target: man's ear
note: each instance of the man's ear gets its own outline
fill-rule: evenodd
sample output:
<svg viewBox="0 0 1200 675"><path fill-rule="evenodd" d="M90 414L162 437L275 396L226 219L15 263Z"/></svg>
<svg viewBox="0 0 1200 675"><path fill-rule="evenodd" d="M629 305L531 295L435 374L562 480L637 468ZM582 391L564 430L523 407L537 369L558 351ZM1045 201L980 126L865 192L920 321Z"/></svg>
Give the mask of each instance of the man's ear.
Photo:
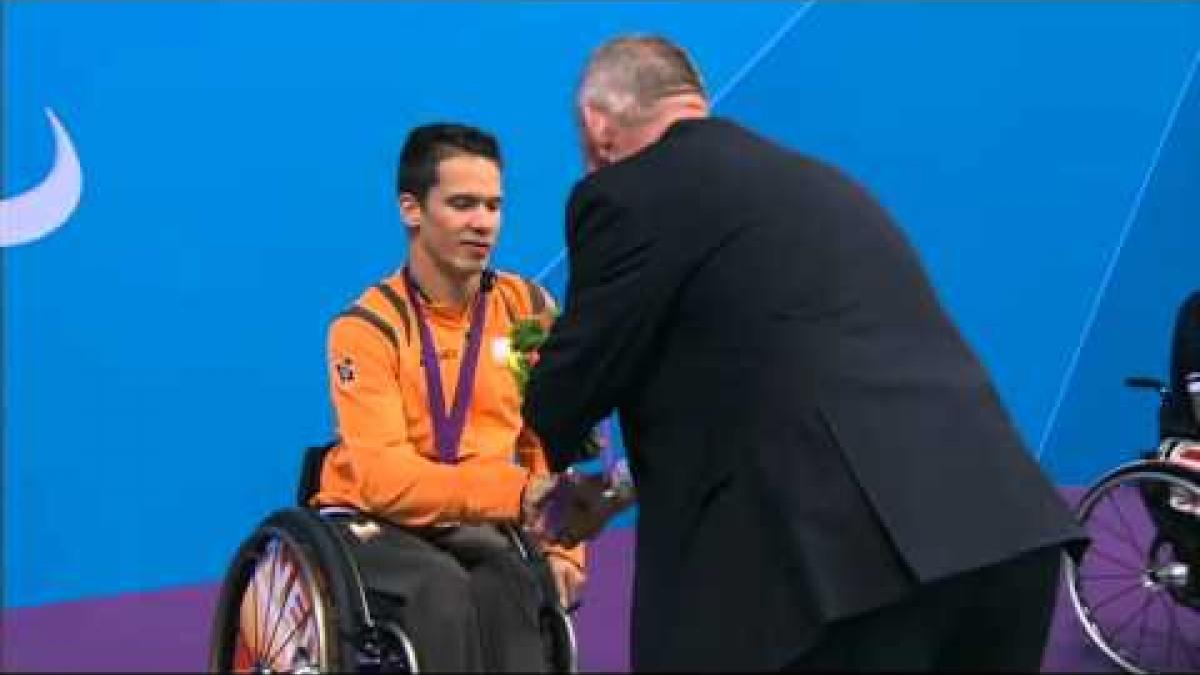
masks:
<svg viewBox="0 0 1200 675"><path fill-rule="evenodd" d="M581 109L581 119L584 130L589 158L589 164L591 169L606 165L613 161L613 148L616 130L611 115L589 104L584 104Z"/></svg>
<svg viewBox="0 0 1200 675"><path fill-rule="evenodd" d="M581 111L583 125L590 139L597 141L601 140L610 133L605 113L594 106L590 104L583 104Z"/></svg>
<svg viewBox="0 0 1200 675"><path fill-rule="evenodd" d="M410 193L401 193L398 198L398 204L400 211L402 217L410 234L414 233L420 229L422 223L423 211L421 203L415 196Z"/></svg>

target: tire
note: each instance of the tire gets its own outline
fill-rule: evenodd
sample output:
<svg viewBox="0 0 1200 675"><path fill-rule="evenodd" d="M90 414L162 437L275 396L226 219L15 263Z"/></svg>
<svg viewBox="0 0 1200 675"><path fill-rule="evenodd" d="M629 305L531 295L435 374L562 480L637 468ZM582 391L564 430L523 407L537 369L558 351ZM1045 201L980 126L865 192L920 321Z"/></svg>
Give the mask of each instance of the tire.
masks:
<svg viewBox="0 0 1200 675"><path fill-rule="evenodd" d="M321 672L352 672L358 668L354 656L358 649L346 638L357 632L361 618L346 577L345 564L331 528L316 514L301 508L286 508L271 515L240 545L228 569L218 597L210 643L209 672Z"/></svg>
<svg viewBox="0 0 1200 675"><path fill-rule="evenodd" d="M1089 639L1116 665L1128 673L1200 672L1200 567L1196 543L1200 538L1200 517L1179 507L1184 503L1200 504L1200 481L1193 471L1158 461L1140 461L1122 466L1105 475L1083 495L1075 514L1093 540L1078 562L1068 556L1063 572L1076 613Z"/></svg>

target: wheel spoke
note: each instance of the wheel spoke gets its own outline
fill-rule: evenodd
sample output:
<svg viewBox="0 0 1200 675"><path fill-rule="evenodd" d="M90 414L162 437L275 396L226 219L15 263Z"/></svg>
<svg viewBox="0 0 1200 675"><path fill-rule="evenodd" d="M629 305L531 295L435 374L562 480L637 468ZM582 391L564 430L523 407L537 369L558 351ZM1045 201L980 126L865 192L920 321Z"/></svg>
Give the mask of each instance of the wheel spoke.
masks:
<svg viewBox="0 0 1200 675"><path fill-rule="evenodd" d="M1143 614L1152 600L1154 599L1155 595L1148 595L1137 610L1131 611L1129 615L1121 625L1111 633L1111 634L1114 639L1131 623L1134 618Z"/></svg>
<svg viewBox="0 0 1200 675"><path fill-rule="evenodd" d="M1137 583L1126 587L1114 594L1106 598L1102 601L1093 605L1091 609L1095 611L1117 599L1126 595L1131 591L1139 588L1141 584Z"/></svg>
<svg viewBox="0 0 1200 675"><path fill-rule="evenodd" d="M271 606L276 607L276 618L272 626L271 636L263 653L272 653L274 645L274 640L280 624L283 623L284 613L287 608L293 586L298 575L298 571L296 567L290 560L286 560L284 554L285 550L281 545L277 553L279 562L278 567L282 569L286 584L281 588L279 593L270 597ZM269 664L272 659L268 659Z"/></svg>
<svg viewBox="0 0 1200 675"><path fill-rule="evenodd" d="M301 611L301 616L297 618L277 649L273 652L267 660L267 663L273 664L276 658L282 653L283 647L287 645L290 641L292 636L300 626L306 624L312 612L312 605L306 605Z"/></svg>
<svg viewBox="0 0 1200 675"><path fill-rule="evenodd" d="M1128 561L1107 553L1099 549L1088 550L1088 555L1095 555L1105 559L1129 571L1141 574L1142 570L1136 562L1132 563Z"/></svg>
<svg viewBox="0 0 1200 675"><path fill-rule="evenodd" d="M1136 653L1139 657L1142 653L1142 646L1144 642L1145 635L1147 624L1146 620L1149 615L1148 611L1143 617L1139 627L1138 639ZM1149 596L1152 598L1155 596Z"/></svg>
<svg viewBox="0 0 1200 675"><path fill-rule="evenodd" d="M1127 580L1133 577L1140 577L1142 572L1134 570L1132 575L1129 573L1092 574L1080 574L1079 577L1082 580L1091 581L1114 580Z"/></svg>
<svg viewBox="0 0 1200 675"><path fill-rule="evenodd" d="M1179 641L1182 643L1181 648L1182 653L1187 656L1187 660L1191 666L1200 669L1200 646L1190 640L1185 632L1179 631ZM1172 602L1168 606L1172 628L1178 627L1178 623L1176 611L1179 607L1178 604Z"/></svg>
<svg viewBox="0 0 1200 675"><path fill-rule="evenodd" d="M1144 551L1137 547L1137 543L1131 540L1120 532L1104 523L1094 522L1093 524L1094 528L1110 535L1111 539L1123 542L1139 557L1143 555Z"/></svg>
<svg viewBox="0 0 1200 675"><path fill-rule="evenodd" d="M1128 536L1128 541L1136 541L1137 538L1134 530L1129 524L1124 514L1119 501L1112 492L1107 497L1112 501L1115 510L1122 525ZM1141 553L1141 549L1133 545L1134 550Z"/></svg>
<svg viewBox="0 0 1200 675"><path fill-rule="evenodd" d="M1166 668L1169 670L1173 662L1174 638L1176 627L1176 620L1172 605L1169 601L1164 600L1164 611L1167 617L1167 629L1165 633L1166 639Z"/></svg>
<svg viewBox="0 0 1200 675"><path fill-rule="evenodd" d="M278 618L271 620L271 613L274 606L275 590L275 583L282 554L282 542L278 539L272 539L267 546L271 554L268 588L268 592L265 597L264 618L264 633L266 633L266 624L271 624L270 633L264 636L265 640L259 651L260 655L269 654L278 625Z"/></svg>

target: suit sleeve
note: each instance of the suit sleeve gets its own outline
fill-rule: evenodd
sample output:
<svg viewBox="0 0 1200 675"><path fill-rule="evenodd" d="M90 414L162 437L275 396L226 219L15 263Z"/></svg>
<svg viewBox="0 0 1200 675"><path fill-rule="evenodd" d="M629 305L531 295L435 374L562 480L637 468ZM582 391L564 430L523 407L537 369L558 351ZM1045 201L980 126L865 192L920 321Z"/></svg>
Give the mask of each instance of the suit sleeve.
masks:
<svg viewBox="0 0 1200 675"><path fill-rule="evenodd" d="M518 436L516 447L518 462L529 470L531 475L544 475L550 472L545 456L544 450L536 435L526 426ZM531 282L527 286L530 295L529 304L531 308L541 308L536 316L549 328L552 324L557 311L557 305L552 295L542 287ZM563 558L573 563L582 573L585 569L585 545L582 543L572 548L548 544L543 547L544 554Z"/></svg>
<svg viewBox="0 0 1200 675"><path fill-rule="evenodd" d="M551 470L560 472L573 463L586 459L582 454L583 442L591 428L610 413L630 383L636 378L651 351L656 316L661 310L663 285L650 278L655 245L651 230L605 194L578 188L571 197L568 216L569 279L565 309L554 325L531 375L524 404L525 419L542 441Z"/></svg>
<svg viewBox="0 0 1200 675"><path fill-rule="evenodd" d="M332 325L329 338L330 385L341 441L351 458L361 499L370 511L405 525L421 526L444 522L468 522L514 520L519 516L521 496L529 471L508 461L454 465L441 464L420 454L409 440L404 404L395 369L395 351L376 328L354 318L341 318Z"/></svg>

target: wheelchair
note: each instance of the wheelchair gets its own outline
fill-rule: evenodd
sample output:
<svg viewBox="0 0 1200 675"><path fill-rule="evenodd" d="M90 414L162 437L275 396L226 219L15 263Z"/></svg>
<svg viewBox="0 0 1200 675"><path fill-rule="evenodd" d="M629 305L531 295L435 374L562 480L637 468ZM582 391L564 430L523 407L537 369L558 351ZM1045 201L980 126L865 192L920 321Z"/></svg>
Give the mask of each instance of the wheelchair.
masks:
<svg viewBox="0 0 1200 675"><path fill-rule="evenodd" d="M1090 641L1115 665L1129 673L1174 672L1200 672L1200 435L1171 428L1166 422L1172 404L1170 391L1160 380L1138 377L1126 379L1126 386L1157 391L1160 398L1160 442L1157 448L1105 474L1086 490L1076 507L1076 515L1093 541L1079 561L1068 558L1063 573L1074 609Z"/></svg>
<svg viewBox="0 0 1200 675"><path fill-rule="evenodd" d="M316 508L306 506L318 487L321 466L333 443L306 449L297 492L297 506L283 508L268 515L238 547L221 585L212 624L208 666L209 672L304 673L354 672L420 673L420 652L397 617L382 615L359 571L343 531L330 519L356 511L342 507ZM571 616L560 604L552 575L541 552L516 525L503 528L512 546L532 568L543 600L540 617L546 661L552 672L577 673L577 646Z"/></svg>

